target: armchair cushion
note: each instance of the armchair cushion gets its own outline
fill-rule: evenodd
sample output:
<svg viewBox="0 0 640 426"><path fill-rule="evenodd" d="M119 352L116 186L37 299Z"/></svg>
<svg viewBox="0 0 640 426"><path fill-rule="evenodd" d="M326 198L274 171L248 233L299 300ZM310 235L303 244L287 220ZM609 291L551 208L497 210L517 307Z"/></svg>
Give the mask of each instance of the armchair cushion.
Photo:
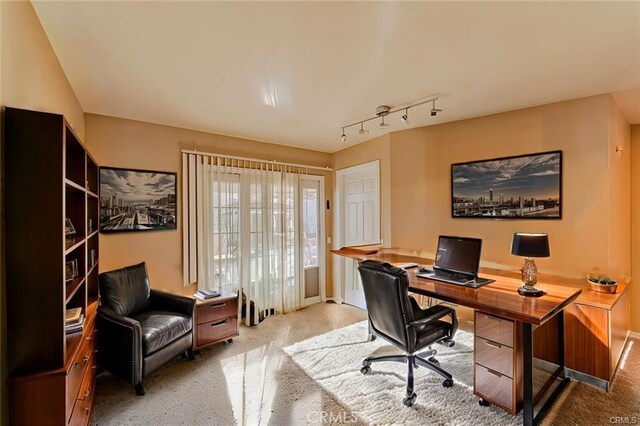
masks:
<svg viewBox="0 0 640 426"><path fill-rule="evenodd" d="M145 357L146 356L164 347L191 331L193 322L191 316L180 314L174 312L158 311L148 311L132 317L140 323L141 328L143 352Z"/></svg>
<svg viewBox="0 0 640 426"><path fill-rule="evenodd" d="M146 264L143 262L139 264L107 272L101 273L99 278L100 284L101 304L110 309L119 315L131 317L150 308L150 284L147 272Z"/></svg>

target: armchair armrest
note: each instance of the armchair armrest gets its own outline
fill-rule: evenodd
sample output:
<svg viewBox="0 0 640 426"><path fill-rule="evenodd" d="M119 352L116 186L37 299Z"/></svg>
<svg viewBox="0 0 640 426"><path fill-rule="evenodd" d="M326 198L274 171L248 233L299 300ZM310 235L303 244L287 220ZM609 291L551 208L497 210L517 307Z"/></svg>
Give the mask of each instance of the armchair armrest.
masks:
<svg viewBox="0 0 640 426"><path fill-rule="evenodd" d="M117 376L129 381L133 384L141 383L142 378L142 362L143 356L141 332L141 325L137 320L120 315L108 308L100 306L97 313L98 329L98 342L100 365Z"/></svg>
<svg viewBox="0 0 640 426"><path fill-rule="evenodd" d="M194 313L196 301L189 297L177 295L162 291L151 289L150 294L150 298L151 308L154 310L161 310L179 313L193 318Z"/></svg>

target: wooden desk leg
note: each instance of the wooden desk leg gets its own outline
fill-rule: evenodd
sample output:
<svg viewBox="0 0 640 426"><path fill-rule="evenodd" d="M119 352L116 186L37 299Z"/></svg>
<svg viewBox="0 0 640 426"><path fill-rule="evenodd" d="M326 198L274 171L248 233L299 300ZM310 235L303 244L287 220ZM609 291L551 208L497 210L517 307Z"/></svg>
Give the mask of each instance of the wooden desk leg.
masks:
<svg viewBox="0 0 640 426"><path fill-rule="evenodd" d="M532 330L532 325L529 323L523 323L523 426L534 426L534 410L533 387L533 365Z"/></svg>

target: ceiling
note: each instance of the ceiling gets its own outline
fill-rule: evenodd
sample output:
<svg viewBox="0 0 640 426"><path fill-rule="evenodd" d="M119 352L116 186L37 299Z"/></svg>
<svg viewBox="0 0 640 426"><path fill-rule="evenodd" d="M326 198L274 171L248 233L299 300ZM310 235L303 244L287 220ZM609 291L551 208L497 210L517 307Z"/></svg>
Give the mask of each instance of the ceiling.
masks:
<svg viewBox="0 0 640 426"><path fill-rule="evenodd" d="M347 143L340 142L341 126L373 115L377 105L386 104L394 107L437 95L443 112L430 118L428 104L409 111L411 127L434 124L564 100L640 87L640 2L325 2L164 2L67 1L61 2L32 2L84 111L330 152L334 152L383 133L374 122L368 122L369 136L358 136L358 126L346 130ZM403 129L399 112L386 120L393 125L384 132ZM639 94L627 102L636 107L636 121Z"/></svg>

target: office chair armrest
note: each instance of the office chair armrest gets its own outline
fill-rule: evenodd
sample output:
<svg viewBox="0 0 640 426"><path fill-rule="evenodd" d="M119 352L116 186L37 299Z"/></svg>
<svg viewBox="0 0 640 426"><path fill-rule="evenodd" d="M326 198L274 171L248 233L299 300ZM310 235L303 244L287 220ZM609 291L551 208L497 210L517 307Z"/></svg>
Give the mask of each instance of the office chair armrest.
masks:
<svg viewBox="0 0 640 426"><path fill-rule="evenodd" d="M179 313L193 318L196 302L194 298L177 295L162 291L151 289L150 296L152 309Z"/></svg>
<svg viewBox="0 0 640 426"><path fill-rule="evenodd" d="M406 325L413 327L423 326L433 321L441 318L447 315L450 315L455 328L457 328L457 321L455 312L452 308L445 306L441 305L437 305L424 310L415 311L415 305L414 308L414 312L416 317L421 317L417 319ZM456 332L454 331L452 335Z"/></svg>

